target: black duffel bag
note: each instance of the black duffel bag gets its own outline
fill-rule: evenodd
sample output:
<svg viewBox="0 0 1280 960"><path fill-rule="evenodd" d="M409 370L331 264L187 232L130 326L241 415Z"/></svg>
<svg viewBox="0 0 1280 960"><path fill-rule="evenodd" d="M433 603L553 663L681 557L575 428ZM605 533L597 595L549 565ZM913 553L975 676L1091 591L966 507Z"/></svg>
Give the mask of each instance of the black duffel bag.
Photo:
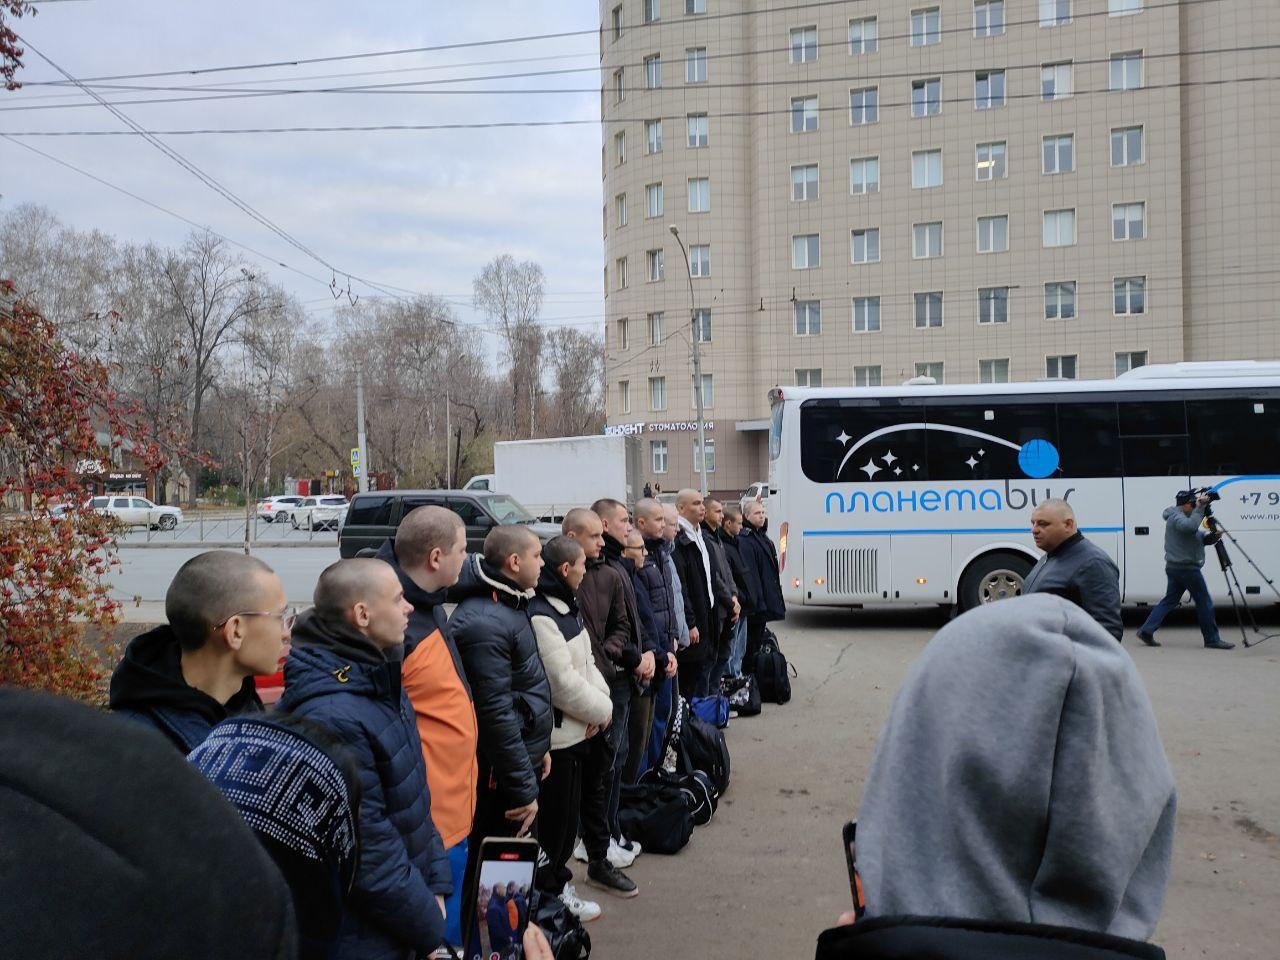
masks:
<svg viewBox="0 0 1280 960"><path fill-rule="evenodd" d="M692 817L695 827L704 825L710 822L718 807L719 793L706 773L697 770L690 774L680 774L666 771L659 768L653 768L641 776L640 783L650 783L674 788L684 793L691 804Z"/></svg>
<svg viewBox="0 0 1280 960"><path fill-rule="evenodd" d="M546 936L553 956L558 960L587 960L591 953L591 937L580 921L569 909L559 897L551 896L536 890L531 893L530 920L538 925Z"/></svg>
<svg viewBox="0 0 1280 960"><path fill-rule="evenodd" d="M623 835L638 842L647 853L676 854L689 842L694 829L693 796L676 786L664 783L646 782L633 785L622 784L618 816Z"/></svg>
<svg viewBox="0 0 1280 960"><path fill-rule="evenodd" d="M756 656L754 670L759 686L759 691L762 701L780 704L786 704L792 697L790 678L795 672L781 651L775 634L766 628L764 639Z"/></svg>
<svg viewBox="0 0 1280 960"><path fill-rule="evenodd" d="M762 711L762 702L758 682L754 674L746 674L740 677L726 677L722 682L722 691L729 701L730 709L736 712L739 717L749 717L759 715Z"/></svg>

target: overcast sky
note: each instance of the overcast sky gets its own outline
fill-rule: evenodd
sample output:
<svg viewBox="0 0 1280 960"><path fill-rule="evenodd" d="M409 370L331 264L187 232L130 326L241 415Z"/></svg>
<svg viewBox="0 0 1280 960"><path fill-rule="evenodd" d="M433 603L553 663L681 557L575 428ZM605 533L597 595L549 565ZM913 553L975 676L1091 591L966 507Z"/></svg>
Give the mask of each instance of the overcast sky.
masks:
<svg viewBox="0 0 1280 960"><path fill-rule="evenodd" d="M217 90L153 91L95 89L147 130L202 128L464 123L524 120L578 120L586 123L540 128L171 136L164 141L330 263L372 281L450 297L463 321L479 320L470 307L471 278L499 252L539 261L547 275L546 319L597 330L602 323L598 93L507 93L470 94L370 93L304 94L128 106L125 100L213 96L243 87L251 90L398 83L537 71L578 71L545 76L398 88L526 91L549 87L596 89L599 82L596 4L558 0L487 0L472 4L413 3L402 0L195 4L156 0L70 0L40 4L39 13L15 24L30 44L76 78L86 78L334 56L586 30L563 38L292 66L111 82L160 87L215 86ZM322 285L268 263L266 268L323 322L329 314L326 268L283 242L138 136L25 138L29 144L326 282ZM77 229L99 228L124 240L178 244L191 227L0 138L0 210L25 201L44 205ZM123 123L83 93L38 83L61 78L31 50L18 77L28 85L16 93L0 92L0 132L126 129ZM3 110L10 107L82 103L70 109ZM353 282L354 293L375 293Z"/></svg>

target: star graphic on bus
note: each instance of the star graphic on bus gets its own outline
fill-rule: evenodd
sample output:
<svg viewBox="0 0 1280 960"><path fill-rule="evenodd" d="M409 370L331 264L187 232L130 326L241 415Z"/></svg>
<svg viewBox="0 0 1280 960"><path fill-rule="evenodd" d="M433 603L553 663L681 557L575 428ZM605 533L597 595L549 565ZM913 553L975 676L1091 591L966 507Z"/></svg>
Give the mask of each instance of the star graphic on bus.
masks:
<svg viewBox="0 0 1280 960"><path fill-rule="evenodd" d="M879 472L881 468L874 462L874 459L870 459L866 465L860 468L862 471L867 473L869 480L873 478L875 474Z"/></svg>
<svg viewBox="0 0 1280 960"><path fill-rule="evenodd" d="M854 441L843 427L838 438L844 446L844 454L835 470L835 477L840 477L846 467L863 448L888 435L917 431L957 435L976 439L984 443L964 461L976 476L976 466L986 462L986 443L996 444L1011 451L1016 457L1017 467L1025 476L1038 479L1052 476L1060 469L1061 457L1059 450L1051 441L1041 438L1033 438L1021 443L969 428L933 422L906 422L876 429ZM881 456L882 464L876 462L874 452L866 466L858 468L867 474L868 480L872 480L877 473L888 472L900 476L892 469L901 459L887 449ZM922 467L917 463L911 466L912 473L919 473ZM999 471L1007 468L998 465L990 468Z"/></svg>
<svg viewBox="0 0 1280 960"><path fill-rule="evenodd" d="M964 462L970 466L971 470L975 468L978 462L972 455Z"/></svg>
<svg viewBox="0 0 1280 960"><path fill-rule="evenodd" d="M891 451L887 451L883 456L886 466L890 466L898 459L893 455Z"/></svg>
<svg viewBox="0 0 1280 960"><path fill-rule="evenodd" d="M846 444L851 438L847 433L842 430L840 434L836 438L842 445Z"/></svg>

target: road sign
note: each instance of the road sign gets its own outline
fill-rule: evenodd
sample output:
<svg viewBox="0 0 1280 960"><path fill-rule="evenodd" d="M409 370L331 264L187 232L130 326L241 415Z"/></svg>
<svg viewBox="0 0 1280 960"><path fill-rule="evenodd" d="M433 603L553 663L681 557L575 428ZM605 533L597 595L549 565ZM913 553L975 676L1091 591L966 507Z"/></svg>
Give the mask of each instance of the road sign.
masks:
<svg viewBox="0 0 1280 960"><path fill-rule="evenodd" d="M352 473L353 477L357 478L361 477L362 469L359 463L352 463Z"/></svg>
<svg viewBox="0 0 1280 960"><path fill-rule="evenodd" d="M350 453L350 462L354 468L361 464L360 448L351 448Z"/></svg>

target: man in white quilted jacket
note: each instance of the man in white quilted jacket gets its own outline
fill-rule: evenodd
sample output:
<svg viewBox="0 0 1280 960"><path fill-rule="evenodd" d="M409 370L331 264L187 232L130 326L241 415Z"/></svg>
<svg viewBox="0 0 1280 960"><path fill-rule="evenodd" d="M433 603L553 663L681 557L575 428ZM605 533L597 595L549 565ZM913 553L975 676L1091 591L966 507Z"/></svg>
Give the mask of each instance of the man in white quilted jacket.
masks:
<svg viewBox="0 0 1280 960"><path fill-rule="evenodd" d="M595 664L590 638L579 616L575 594L586 572L584 549L576 539L559 535L542 547L543 569L529 613L551 692L555 723L551 739L551 774L540 783L538 836L547 861L539 863L535 883L546 895L559 896L581 921L598 918L600 906L577 896L567 864L578 832L579 812L604 811L604 802L582 805L582 789L604 790L605 784L583 784L582 762L587 752L587 741L610 723L614 711L607 682Z"/></svg>

